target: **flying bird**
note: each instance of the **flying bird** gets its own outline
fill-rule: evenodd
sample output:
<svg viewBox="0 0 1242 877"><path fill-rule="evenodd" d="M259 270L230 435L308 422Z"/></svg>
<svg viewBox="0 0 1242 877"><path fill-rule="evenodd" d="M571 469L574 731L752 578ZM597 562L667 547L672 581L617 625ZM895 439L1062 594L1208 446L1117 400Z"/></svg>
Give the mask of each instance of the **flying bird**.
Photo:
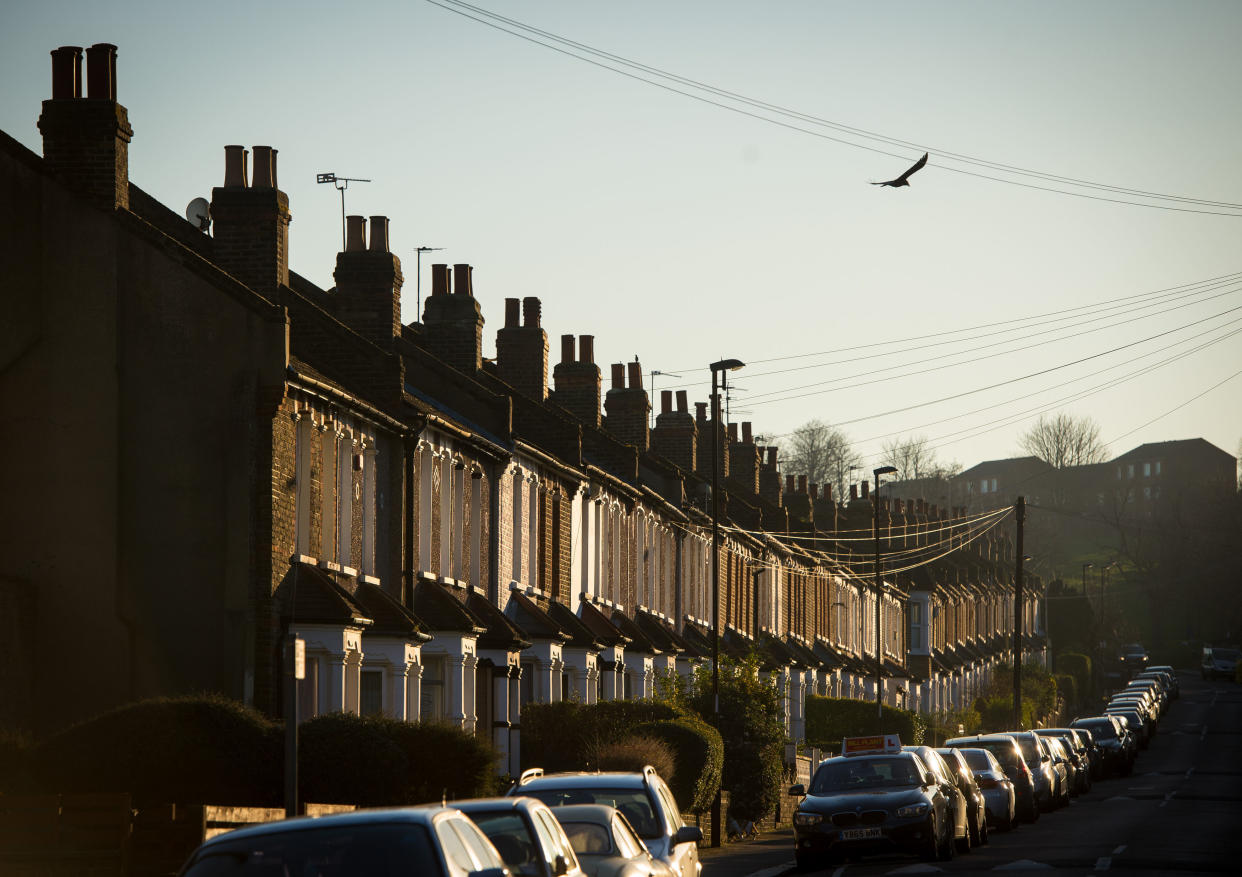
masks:
<svg viewBox="0 0 1242 877"><path fill-rule="evenodd" d="M909 177L925 166L928 160L928 153L925 153L920 159L899 177L890 181L880 182L870 182L873 185L896 187L909 186Z"/></svg>

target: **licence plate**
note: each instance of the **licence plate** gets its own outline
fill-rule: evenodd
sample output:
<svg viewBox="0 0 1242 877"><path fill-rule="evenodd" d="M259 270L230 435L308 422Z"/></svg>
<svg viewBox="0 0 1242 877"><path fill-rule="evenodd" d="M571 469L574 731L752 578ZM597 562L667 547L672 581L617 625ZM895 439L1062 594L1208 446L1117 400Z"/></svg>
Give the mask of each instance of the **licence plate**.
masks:
<svg viewBox="0 0 1242 877"><path fill-rule="evenodd" d="M841 834L841 840L853 840L874 839L882 837L881 829L878 827L863 828L844 829Z"/></svg>

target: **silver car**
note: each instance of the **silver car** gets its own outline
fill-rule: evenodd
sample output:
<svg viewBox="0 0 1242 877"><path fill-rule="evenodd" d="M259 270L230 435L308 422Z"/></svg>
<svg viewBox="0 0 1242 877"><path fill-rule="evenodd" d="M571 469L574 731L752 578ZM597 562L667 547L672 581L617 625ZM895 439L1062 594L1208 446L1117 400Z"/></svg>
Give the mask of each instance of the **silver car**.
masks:
<svg viewBox="0 0 1242 877"><path fill-rule="evenodd" d="M1001 831L1008 831L1017 827L1016 797L1013 783L1006 774L1001 764L989 750L978 748L959 748L976 778L977 783L984 797L987 817L987 822Z"/></svg>
<svg viewBox="0 0 1242 877"><path fill-rule="evenodd" d="M666 863L675 873L688 877L698 877L702 867L696 846L702 839L702 832L698 827L685 825L670 789L650 764L640 771L618 772L570 772L546 774L538 767L525 771L507 794L536 797L552 808L573 804L604 804L614 807L624 815L654 857Z"/></svg>
<svg viewBox="0 0 1242 877"><path fill-rule="evenodd" d="M589 877L676 877L664 862L653 857L623 815L612 807L601 805L566 805L551 811L560 822L584 870Z"/></svg>

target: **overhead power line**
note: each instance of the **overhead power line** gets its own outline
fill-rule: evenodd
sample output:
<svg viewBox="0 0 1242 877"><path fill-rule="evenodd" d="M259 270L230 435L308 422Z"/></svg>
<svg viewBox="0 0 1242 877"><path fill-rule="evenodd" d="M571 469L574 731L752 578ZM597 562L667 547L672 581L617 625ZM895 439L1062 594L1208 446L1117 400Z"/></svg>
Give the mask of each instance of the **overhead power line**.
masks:
<svg viewBox="0 0 1242 877"><path fill-rule="evenodd" d="M1045 186L944 164L937 165L943 170L1015 186L1110 203L1174 211L1234 217L1242 216L1242 204L1176 195L1091 181L987 160L858 128L723 89L578 42L459 0L427 0L431 4L520 39L617 74L693 100L788 129L852 147L908 160L914 157L803 127L806 123L865 141L936 154L936 158L1049 183ZM1123 197L1107 197L1089 192L1108 192ZM774 115L794 120L799 124L771 117ZM733 103L725 103L704 95L711 95ZM1064 185L1088 190L1075 192Z"/></svg>

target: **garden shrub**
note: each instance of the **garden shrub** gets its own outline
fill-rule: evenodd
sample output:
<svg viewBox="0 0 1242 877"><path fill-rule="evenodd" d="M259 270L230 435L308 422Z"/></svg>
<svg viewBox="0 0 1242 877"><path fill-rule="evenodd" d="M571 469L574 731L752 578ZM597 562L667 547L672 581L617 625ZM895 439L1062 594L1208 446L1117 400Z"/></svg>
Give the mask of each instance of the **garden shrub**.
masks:
<svg viewBox="0 0 1242 877"><path fill-rule="evenodd" d="M649 764L667 782L671 781L677 773L672 749L661 739L643 734L635 734L618 741L594 744L587 749L590 760L600 771L640 771Z"/></svg>
<svg viewBox="0 0 1242 877"><path fill-rule="evenodd" d="M203 803L245 806L276 806L281 804L283 751L281 726L242 704L220 696L205 696L151 699L126 705L70 727L25 750L17 774L11 777L10 791L32 793L131 792L136 806L165 803Z"/></svg>
<svg viewBox="0 0 1242 877"><path fill-rule="evenodd" d="M636 725L648 722L676 719L684 713L672 705L650 700L626 701L605 701L590 705L571 700L547 704L525 704L522 710L522 733L521 758L523 767L541 767L548 772L593 769L588 750L601 745L618 741L631 734Z"/></svg>
<svg viewBox="0 0 1242 877"><path fill-rule="evenodd" d="M488 796L495 791L494 770L498 756L491 744L479 737L446 724L406 722L383 716L364 717L336 712L303 723L300 730L300 787L302 800L323 803L346 803L361 806L403 805Z"/></svg>
<svg viewBox="0 0 1242 877"><path fill-rule="evenodd" d="M683 716L675 719L646 723L635 728L635 732L661 739L671 748L676 766L672 778L665 777L681 812L701 813L710 807L720 786L724 751L721 735L716 729L695 716Z"/></svg>
<svg viewBox="0 0 1242 877"><path fill-rule="evenodd" d="M1077 682L1076 677L1067 673L1054 675L1054 680L1056 687L1058 693L1064 701L1068 708L1078 703L1078 699Z"/></svg>
<svg viewBox="0 0 1242 877"><path fill-rule="evenodd" d="M880 726L877 730L876 706L874 702L851 699L809 695L806 700L806 738L809 745L829 751L839 752L843 737L872 735L878 732L898 734L904 745L917 745L923 742L926 729L925 720L915 712L883 706Z"/></svg>

